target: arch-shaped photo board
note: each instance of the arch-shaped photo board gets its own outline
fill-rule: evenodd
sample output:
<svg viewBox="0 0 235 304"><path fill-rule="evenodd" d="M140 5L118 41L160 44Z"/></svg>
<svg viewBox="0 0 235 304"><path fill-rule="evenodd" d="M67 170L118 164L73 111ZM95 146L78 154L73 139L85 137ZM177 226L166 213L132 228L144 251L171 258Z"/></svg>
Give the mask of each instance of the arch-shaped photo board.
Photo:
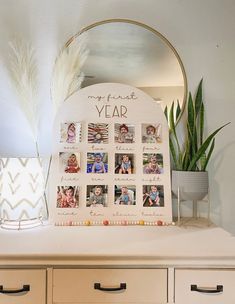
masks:
<svg viewBox="0 0 235 304"><path fill-rule="evenodd" d="M161 107L150 97L140 90L128 85L113 83L103 83L89 86L80 90L67 99L57 114L54 125L53 138L54 145L51 170L50 191L50 213L52 221L56 225L70 226L89 225L163 225L172 223L172 206L170 180L169 135L168 125Z"/></svg>

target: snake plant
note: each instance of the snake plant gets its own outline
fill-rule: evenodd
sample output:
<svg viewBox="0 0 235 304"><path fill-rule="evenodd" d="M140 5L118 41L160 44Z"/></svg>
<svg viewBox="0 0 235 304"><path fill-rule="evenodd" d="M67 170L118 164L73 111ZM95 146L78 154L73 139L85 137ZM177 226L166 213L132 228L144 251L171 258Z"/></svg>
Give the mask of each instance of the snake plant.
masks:
<svg viewBox="0 0 235 304"><path fill-rule="evenodd" d="M194 100L191 93L189 93L187 104L187 119L185 127L185 141L182 145L179 140L176 128L176 123L179 117L182 113L178 101L175 109L174 101L172 104L168 114L167 106L165 109L165 114L169 124L170 132L170 136L169 141L170 145L170 149L174 170L183 171L206 171L207 166L215 146L215 137L217 133L229 123L227 123L217 129L213 132L204 140L204 106L202 96L202 84L203 80L200 81Z"/></svg>

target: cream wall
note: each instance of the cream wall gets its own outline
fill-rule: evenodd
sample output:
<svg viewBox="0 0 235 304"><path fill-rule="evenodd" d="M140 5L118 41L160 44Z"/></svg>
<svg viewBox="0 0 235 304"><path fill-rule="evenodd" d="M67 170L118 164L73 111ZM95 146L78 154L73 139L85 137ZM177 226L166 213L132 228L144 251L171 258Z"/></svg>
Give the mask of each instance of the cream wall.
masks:
<svg viewBox="0 0 235 304"><path fill-rule="evenodd" d="M41 130L42 150L47 151L49 145L42 142L49 141L51 118L51 109L47 107L50 102L49 95L50 78L53 61L59 48L68 38L82 27L103 19L118 18L127 18L142 22L158 30L171 42L178 52L185 66L190 90L194 91L200 79L204 77L204 84L206 115L206 128L209 133L226 121L231 121L230 125L217 136L214 154L209 168L212 209L213 218L215 222L235 234L235 183L234 179L235 165L234 159L235 153L234 125L235 121L235 59L235 37L234 33L235 25L235 0L229 0L112 0L9 0L0 0L0 47L1 61L5 61L7 54L7 43L14 35L32 39L37 49L40 68L41 85L39 94L44 103L44 118ZM26 130L27 126L19 111L15 107L15 97L10 88L10 84L5 74L3 66L0 66L0 102L1 110L0 117L1 139L0 155L13 155L19 152L24 153L24 141L28 142L29 135Z"/></svg>

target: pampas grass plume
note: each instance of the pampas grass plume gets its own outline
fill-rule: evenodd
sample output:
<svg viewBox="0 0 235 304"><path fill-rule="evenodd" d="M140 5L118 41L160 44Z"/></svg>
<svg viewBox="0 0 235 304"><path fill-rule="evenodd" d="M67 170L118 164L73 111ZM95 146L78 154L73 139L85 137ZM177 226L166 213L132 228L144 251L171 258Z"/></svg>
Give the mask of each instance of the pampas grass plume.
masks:
<svg viewBox="0 0 235 304"><path fill-rule="evenodd" d="M55 115L64 101L81 87L81 84L84 79L84 75L81 70L84 63L88 55L88 51L86 48L86 35L82 33L82 35L73 40L71 44L65 47L60 51L58 56L57 56L53 72L51 86L51 94Z"/></svg>
<svg viewBox="0 0 235 304"><path fill-rule="evenodd" d="M9 43L10 47L10 58L8 69L11 81L17 95L21 111L23 112L31 128L32 134L35 142L37 142L38 130L39 115L38 102L38 93L37 89L38 83L38 73L34 50L30 43L25 43L21 40L15 40Z"/></svg>

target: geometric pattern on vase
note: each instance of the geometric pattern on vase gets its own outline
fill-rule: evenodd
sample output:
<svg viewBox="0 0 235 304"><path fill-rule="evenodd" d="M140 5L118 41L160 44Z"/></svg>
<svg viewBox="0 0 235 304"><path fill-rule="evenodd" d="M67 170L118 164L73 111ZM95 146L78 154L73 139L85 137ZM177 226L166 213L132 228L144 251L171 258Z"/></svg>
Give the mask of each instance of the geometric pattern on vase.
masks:
<svg viewBox="0 0 235 304"><path fill-rule="evenodd" d="M3 221L8 220L12 221L29 220L37 218L46 220L48 216L46 199L45 194L45 181L43 173L42 161L38 158L0 158L0 188L1 192L0 199L0 219Z"/></svg>

